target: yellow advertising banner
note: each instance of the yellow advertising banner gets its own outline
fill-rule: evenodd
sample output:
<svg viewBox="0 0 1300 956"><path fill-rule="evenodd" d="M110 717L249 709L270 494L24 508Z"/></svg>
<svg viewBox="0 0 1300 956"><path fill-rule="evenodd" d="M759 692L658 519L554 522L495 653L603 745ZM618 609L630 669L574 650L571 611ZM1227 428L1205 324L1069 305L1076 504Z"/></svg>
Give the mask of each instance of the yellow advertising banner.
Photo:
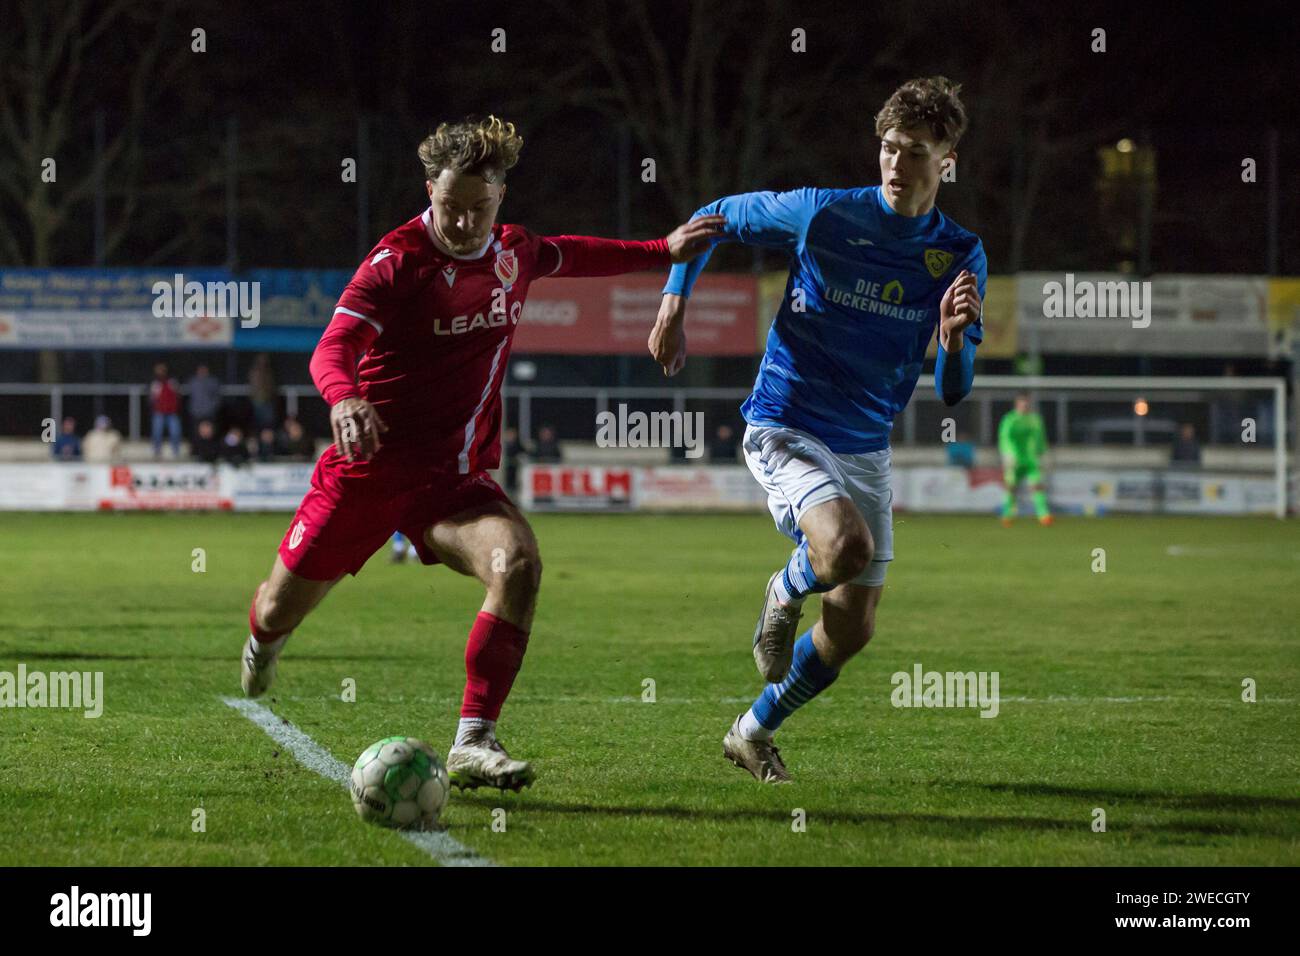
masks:
<svg viewBox="0 0 1300 956"><path fill-rule="evenodd" d="M1268 318L1270 330L1280 332L1295 324L1300 323L1300 278L1273 278L1268 281Z"/></svg>

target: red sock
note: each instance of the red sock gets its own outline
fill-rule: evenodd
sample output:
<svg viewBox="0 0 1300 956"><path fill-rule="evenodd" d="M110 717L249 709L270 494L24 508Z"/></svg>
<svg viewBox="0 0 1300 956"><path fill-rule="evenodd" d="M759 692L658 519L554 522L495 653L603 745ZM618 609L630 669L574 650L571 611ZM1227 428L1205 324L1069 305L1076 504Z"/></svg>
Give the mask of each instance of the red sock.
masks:
<svg viewBox="0 0 1300 956"><path fill-rule="evenodd" d="M289 630L273 631L262 627L257 623L256 610L257 599L266 582L262 582L256 590L249 614L250 633L260 643L270 643L289 633Z"/></svg>
<svg viewBox="0 0 1300 956"><path fill-rule="evenodd" d="M466 664L467 678L461 713L462 717L497 720L522 663L529 634L506 621L486 612L479 612L469 635L466 650Z"/></svg>

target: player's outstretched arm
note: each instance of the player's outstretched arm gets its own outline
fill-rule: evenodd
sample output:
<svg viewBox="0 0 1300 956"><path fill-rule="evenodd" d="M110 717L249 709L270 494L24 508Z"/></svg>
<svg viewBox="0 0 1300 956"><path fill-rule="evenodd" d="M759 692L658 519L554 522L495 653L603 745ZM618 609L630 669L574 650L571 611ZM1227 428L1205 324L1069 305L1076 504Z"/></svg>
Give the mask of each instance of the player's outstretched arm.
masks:
<svg viewBox="0 0 1300 956"><path fill-rule="evenodd" d="M800 248L806 236L808 225L825 198L825 191L809 188L785 192L755 192L722 197L700 208L695 217L722 216L723 223L718 235L696 256L672 268L664 292L688 298L696 280L706 265L713 246L722 240L796 252Z"/></svg>
<svg viewBox="0 0 1300 956"><path fill-rule="evenodd" d="M645 242L572 235L543 237L540 241L538 277L562 276L575 277L607 276L654 269L670 264L689 261L708 249L721 233L723 217L716 215L698 217L680 225L664 238Z"/></svg>
<svg viewBox="0 0 1300 956"><path fill-rule="evenodd" d="M980 318L982 304L978 290L978 276L967 270L963 270L945 293L940 305L939 346L935 368L935 390L947 406L954 406L970 392L973 382L976 341L965 335L965 331Z"/></svg>
<svg viewBox="0 0 1300 956"><path fill-rule="evenodd" d="M808 225L826 196L824 191L807 188L786 192L754 192L723 197L697 210L696 217L720 217L723 223L716 236L695 256L688 261L678 260L670 272L657 318L648 340L648 349L667 377L675 374L684 366L686 354L686 337L684 329L686 303L695 282L707 263L713 247L720 241L731 241L794 252L800 248L806 236Z"/></svg>

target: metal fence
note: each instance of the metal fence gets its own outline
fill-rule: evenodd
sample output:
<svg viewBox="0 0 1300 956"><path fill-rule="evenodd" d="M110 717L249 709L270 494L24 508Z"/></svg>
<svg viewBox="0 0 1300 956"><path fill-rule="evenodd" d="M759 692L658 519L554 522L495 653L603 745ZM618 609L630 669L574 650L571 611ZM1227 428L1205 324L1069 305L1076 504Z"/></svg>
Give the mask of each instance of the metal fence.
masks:
<svg viewBox="0 0 1300 956"><path fill-rule="evenodd" d="M997 422L1019 392L1027 390L1043 418L1052 444L1144 446L1169 444L1182 424L1191 424L1202 445L1240 445L1242 419L1254 421L1256 447L1274 446L1284 455L1287 417L1285 379L1260 377L1213 378L1103 377L1045 377L977 375L973 393L956 407L946 407L933 391L928 375L919 382L911 401L895 423L892 442L904 446L937 444L952 426L982 447L996 444ZM749 388L513 386L504 389L508 418L525 440L533 440L541 424L553 424L562 439L593 440L596 415L625 403L643 410L706 411L706 424L742 424L738 408L749 393ZM78 384L0 383L0 398L26 398L23 409L10 408L3 428L10 436L38 435L45 417L61 421L72 399L116 399L115 406L126 405L126 438L138 441L145 433L149 384ZM327 416L323 401L313 385L279 386L284 414L301 418L305 412L323 422ZM222 400L247 398L251 389L245 384L222 386ZM1144 414L1137 411L1139 402L1145 402Z"/></svg>

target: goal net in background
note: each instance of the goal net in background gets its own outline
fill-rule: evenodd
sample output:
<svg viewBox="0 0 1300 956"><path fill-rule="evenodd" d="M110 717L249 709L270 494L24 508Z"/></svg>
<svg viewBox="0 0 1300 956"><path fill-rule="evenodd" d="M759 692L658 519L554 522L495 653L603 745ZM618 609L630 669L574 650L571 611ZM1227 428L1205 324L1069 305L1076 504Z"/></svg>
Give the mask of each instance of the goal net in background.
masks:
<svg viewBox="0 0 1300 956"><path fill-rule="evenodd" d="M1287 426L1285 380L1254 377L1047 377L976 375L973 392L954 408L943 405L926 374L892 430L894 507L903 511L995 514L1005 495L997 442L998 424L1022 391L1045 423L1049 451L1043 461L1049 502L1059 514L1286 515L1288 501ZM522 436L531 440L549 422L564 436L562 456L549 462L521 458L521 498L528 508L561 510L644 509L764 509L766 499L736 454L745 425L738 411L749 389L517 387L510 388L505 415ZM706 456L696 459L665 448L598 447L592 440L592 420L618 407L648 413L700 414L710 440ZM730 443L712 439L725 428Z"/></svg>
<svg viewBox="0 0 1300 956"><path fill-rule="evenodd" d="M1046 428L1049 452L1044 460L1049 499L1057 511L1082 514L1117 512L1197 514L1287 514L1288 495L1286 382L1278 377L1062 377L977 375L971 396L949 409L922 382L893 434L895 468L910 476L901 489L902 506L919 510L987 510L997 506L1003 493L997 446L997 426L1020 392L1028 393Z"/></svg>

